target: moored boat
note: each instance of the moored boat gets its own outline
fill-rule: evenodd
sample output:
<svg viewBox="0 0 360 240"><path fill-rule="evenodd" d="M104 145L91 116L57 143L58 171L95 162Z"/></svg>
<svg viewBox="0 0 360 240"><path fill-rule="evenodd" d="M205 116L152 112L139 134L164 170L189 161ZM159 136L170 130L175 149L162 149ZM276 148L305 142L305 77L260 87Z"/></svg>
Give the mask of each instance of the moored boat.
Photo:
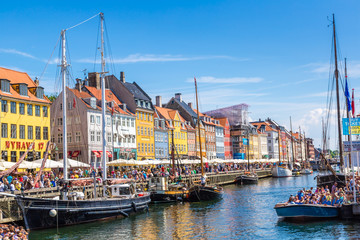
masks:
<svg viewBox="0 0 360 240"><path fill-rule="evenodd" d="M258 182L258 178L257 174L253 173L252 174L248 173L248 174L241 175L237 177L236 176L235 183L244 184L256 184Z"/></svg>
<svg viewBox="0 0 360 240"><path fill-rule="evenodd" d="M314 173L313 172L313 170L306 168L305 168L301 170L300 173L306 175Z"/></svg>
<svg viewBox="0 0 360 240"><path fill-rule="evenodd" d="M327 205L309 204L294 204L280 203L275 205L274 209L275 209L278 216L280 217L284 217L284 218L297 220L304 219L308 219L315 218L313 219L330 218L335 218L339 216L339 207Z"/></svg>
<svg viewBox="0 0 360 240"><path fill-rule="evenodd" d="M273 167L271 171L273 177L291 177L292 175L292 171L285 166L277 166L277 165Z"/></svg>
<svg viewBox="0 0 360 240"><path fill-rule="evenodd" d="M205 185L204 186L200 185L195 185L191 187L188 192L188 196L187 200L191 202L195 202L206 201L214 200L222 198L223 192L223 191L222 187L217 186L213 186Z"/></svg>
<svg viewBox="0 0 360 240"><path fill-rule="evenodd" d="M167 177L153 177L149 179L149 190L152 204L153 203L168 203L182 201L186 200L186 199L188 195L188 191L186 187L182 184L168 184L168 180Z"/></svg>

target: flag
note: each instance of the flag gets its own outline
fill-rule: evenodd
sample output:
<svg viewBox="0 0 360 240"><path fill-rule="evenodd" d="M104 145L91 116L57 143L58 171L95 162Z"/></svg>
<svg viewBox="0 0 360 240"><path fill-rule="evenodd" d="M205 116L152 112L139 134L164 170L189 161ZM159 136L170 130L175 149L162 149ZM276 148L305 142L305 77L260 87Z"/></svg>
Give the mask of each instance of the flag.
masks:
<svg viewBox="0 0 360 240"><path fill-rule="evenodd" d="M76 108L76 102L74 97L73 102L73 108Z"/></svg>
<svg viewBox="0 0 360 240"><path fill-rule="evenodd" d="M347 106L347 110L349 111L353 110L352 109L350 101L350 96L349 92L347 78L345 81L345 94Z"/></svg>
<svg viewBox="0 0 360 240"><path fill-rule="evenodd" d="M351 101L352 113L354 119L355 116L355 111L354 96L354 87L352 90L352 103Z"/></svg>

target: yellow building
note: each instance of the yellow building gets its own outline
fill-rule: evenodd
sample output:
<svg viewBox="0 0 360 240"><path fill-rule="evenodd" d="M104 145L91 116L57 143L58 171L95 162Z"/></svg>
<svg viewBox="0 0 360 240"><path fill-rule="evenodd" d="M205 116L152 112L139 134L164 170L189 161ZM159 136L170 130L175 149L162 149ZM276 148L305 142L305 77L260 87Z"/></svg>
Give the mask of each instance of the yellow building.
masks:
<svg viewBox="0 0 360 240"><path fill-rule="evenodd" d="M202 151L202 156L203 158L206 157L206 139L205 128L201 120L200 122L200 139ZM195 128L196 132L195 134L196 146L196 155L200 160L200 154L199 137L198 130L198 126L197 124Z"/></svg>
<svg viewBox="0 0 360 240"><path fill-rule="evenodd" d="M44 94L44 88L39 86L38 80L33 81L26 73L12 70L0 67L0 80L1 112L0 116L1 128L1 158L8 161L16 162L34 141L35 142L34 149L28 153L26 160L30 161L43 158L46 144L50 137L50 102Z"/></svg>
<svg viewBox="0 0 360 240"><path fill-rule="evenodd" d="M257 160L257 159L261 159L259 149L260 151L259 144L259 135L257 134L253 134L249 136L249 149L250 147L249 155L250 159Z"/></svg>
<svg viewBox="0 0 360 240"><path fill-rule="evenodd" d="M169 142L169 154L171 154L172 148L172 138L174 139L175 155L176 156L183 157L187 157L188 153L188 148L187 129L185 124L185 120L181 117L178 111L166 108L155 106L155 108L157 112L160 117L165 119L169 130L168 136Z"/></svg>
<svg viewBox="0 0 360 240"><path fill-rule="evenodd" d="M154 159L155 157L154 142L154 124L153 117L154 113L153 111L139 108L136 111L137 118L136 121L136 130L137 128L136 138L138 146L137 149L137 158L138 160L149 159Z"/></svg>

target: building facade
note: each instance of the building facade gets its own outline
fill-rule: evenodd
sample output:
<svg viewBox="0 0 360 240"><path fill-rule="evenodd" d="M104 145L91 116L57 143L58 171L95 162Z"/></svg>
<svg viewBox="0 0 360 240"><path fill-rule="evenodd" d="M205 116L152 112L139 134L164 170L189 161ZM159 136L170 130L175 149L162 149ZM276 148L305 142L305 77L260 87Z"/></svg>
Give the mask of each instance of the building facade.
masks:
<svg viewBox="0 0 360 240"><path fill-rule="evenodd" d="M166 126L166 122L165 119L160 118L156 110L155 109L154 118L154 131L155 137L154 135L155 143L155 158L158 159L167 159L169 156L169 145L168 134L168 130Z"/></svg>
<svg viewBox="0 0 360 240"><path fill-rule="evenodd" d="M231 159L233 158L232 153L232 144L230 136L230 126L229 122L227 118L220 118L216 120L219 120L220 124L223 128L224 144L224 158L227 159Z"/></svg>
<svg viewBox="0 0 360 240"><path fill-rule="evenodd" d="M33 81L26 73L12 70L0 67L0 76L1 116L1 158L6 161L16 162L23 155L34 141L34 147L32 151L29 151L25 159L31 161L38 159L43 158L46 144L50 139L50 101L44 94L44 88L40 86L38 80Z"/></svg>

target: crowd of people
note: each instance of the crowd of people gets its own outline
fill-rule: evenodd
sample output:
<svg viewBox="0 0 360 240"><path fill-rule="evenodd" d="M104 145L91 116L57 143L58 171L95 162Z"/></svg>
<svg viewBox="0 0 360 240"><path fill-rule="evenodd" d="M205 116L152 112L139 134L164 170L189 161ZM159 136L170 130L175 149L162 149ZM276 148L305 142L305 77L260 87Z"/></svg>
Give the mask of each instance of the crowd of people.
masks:
<svg viewBox="0 0 360 240"><path fill-rule="evenodd" d="M9 225L5 224L0 224L0 240L15 240L28 239L28 232L21 226L17 226L10 224Z"/></svg>
<svg viewBox="0 0 360 240"><path fill-rule="evenodd" d="M321 204L331 206L340 206L345 203L350 203L353 199L353 193L352 188L351 181L350 179L344 188L339 188L336 181L332 186L330 190L327 184L325 187L317 187L314 191L313 187L307 190L305 188L297 192L296 196L291 195L287 203L290 204Z"/></svg>
<svg viewBox="0 0 360 240"><path fill-rule="evenodd" d="M174 174L171 166L167 165L140 166L114 167L109 167L107 173L107 178L115 178L132 179L138 182L146 182L150 177L165 176L172 178L184 176L189 176L201 173L201 167L199 164L195 165L181 165L175 167L175 174ZM0 177L0 192L4 192L25 191L30 189L56 187L63 184L63 174L61 170L50 170L52 171L42 172L39 181L35 181L38 173L32 172L20 172L6 176ZM236 170L248 170L248 167L246 163L242 164L233 163L212 165L206 163L203 170L207 173L219 174L217 173L225 173ZM96 177L100 183L104 172L100 169L94 168L84 169L78 168L80 169L69 169L69 179L91 178ZM250 163L250 170L263 169L271 166L271 164L265 163Z"/></svg>

